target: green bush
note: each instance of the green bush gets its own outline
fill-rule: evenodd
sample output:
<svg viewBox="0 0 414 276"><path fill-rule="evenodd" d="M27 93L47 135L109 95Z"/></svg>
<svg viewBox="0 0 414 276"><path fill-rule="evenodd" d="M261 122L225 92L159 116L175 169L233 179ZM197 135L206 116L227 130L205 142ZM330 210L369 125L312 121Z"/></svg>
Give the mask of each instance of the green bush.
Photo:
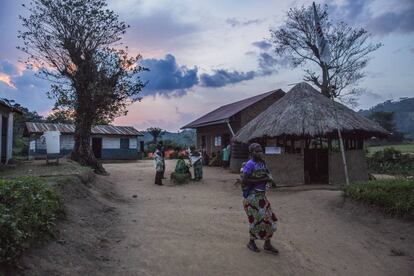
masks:
<svg viewBox="0 0 414 276"><path fill-rule="evenodd" d="M39 178L31 177L22 177L17 179L0 179L0 263L13 263L19 255L33 243L53 234L56 219L63 213L61 201L56 192Z"/></svg>
<svg viewBox="0 0 414 276"><path fill-rule="evenodd" d="M361 202L378 207L384 211L384 212L393 216L405 216L414 217L414 180L395 179L393 180L382 180L354 183L343 188L344 196L349 197Z"/></svg>
<svg viewBox="0 0 414 276"><path fill-rule="evenodd" d="M414 158L409 154L402 154L401 151L395 149L391 147L392 148L386 148L383 150L375 152L372 156L368 156L367 159L368 167L371 171L379 173L397 174L404 175L414 175Z"/></svg>

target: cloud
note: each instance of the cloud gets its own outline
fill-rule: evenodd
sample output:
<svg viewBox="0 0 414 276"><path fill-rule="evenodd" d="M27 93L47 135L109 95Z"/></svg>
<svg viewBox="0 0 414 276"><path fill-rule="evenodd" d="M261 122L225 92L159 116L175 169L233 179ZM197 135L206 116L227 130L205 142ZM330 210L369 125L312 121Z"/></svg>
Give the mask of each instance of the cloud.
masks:
<svg viewBox="0 0 414 276"><path fill-rule="evenodd" d="M27 69L20 71L18 67L8 61L0 60L0 96L16 102L26 107L30 110L35 110L39 112L44 112L51 109L53 106L54 101L47 98L47 93L50 89L50 83L47 81L36 76L34 71ZM6 76L10 83L1 79Z"/></svg>
<svg viewBox="0 0 414 276"><path fill-rule="evenodd" d="M406 34L414 32L414 1L408 0L398 1L398 5L383 8L384 12L381 13L381 10L374 6L372 1L356 0L346 0L343 5L337 5L329 3L330 12L331 18L343 18L351 24L360 25L375 35L386 35L392 33L397 33ZM375 10L375 14L371 12Z"/></svg>
<svg viewBox="0 0 414 276"><path fill-rule="evenodd" d="M259 54L258 60L259 72L264 76L272 74L277 72L278 67L285 67L289 65L289 61L288 58L277 58L273 55L270 54L266 52L263 52Z"/></svg>
<svg viewBox="0 0 414 276"><path fill-rule="evenodd" d="M267 51L268 50L272 47L272 44L265 40L260 40L262 41L257 41L252 43L252 45L259 48L259 49Z"/></svg>
<svg viewBox="0 0 414 276"><path fill-rule="evenodd" d="M120 10L120 13L125 20L130 26L126 33L125 40L127 44L138 45L137 49L147 48L152 50L162 48L175 49L181 47L185 47L185 44L192 40L185 38L200 31L201 27L195 23L183 21L180 17L176 16L167 10L157 10L148 14L132 13L124 10Z"/></svg>
<svg viewBox="0 0 414 276"><path fill-rule="evenodd" d="M229 84L234 84L242 81L249 80L253 79L256 75L255 71L242 72L236 71L230 71L223 69L214 70L214 73L210 75L208 74L200 74L200 80L201 86L206 87L221 87L225 86Z"/></svg>
<svg viewBox="0 0 414 276"><path fill-rule="evenodd" d="M18 74L19 70L18 70L17 66L16 66L10 62L6 60L0 60L0 72L2 72L8 75L14 75Z"/></svg>
<svg viewBox="0 0 414 276"><path fill-rule="evenodd" d="M226 19L226 24L227 24L234 28L239 27L243 27L251 25L257 25L263 22L263 20L259 19L254 19L250 20L244 19L238 19L240 18L232 17L234 18L230 18Z"/></svg>
<svg viewBox="0 0 414 276"><path fill-rule="evenodd" d="M167 54L164 59L144 59L141 61L141 65L148 68L151 71L144 72L141 74L141 78L144 82L148 82L143 91L143 95L148 95L159 94L166 95L175 93L179 95L185 94L186 90L198 84L198 77L197 73L198 71L197 67L190 69L185 66L179 66L176 61L175 57L171 54Z"/></svg>

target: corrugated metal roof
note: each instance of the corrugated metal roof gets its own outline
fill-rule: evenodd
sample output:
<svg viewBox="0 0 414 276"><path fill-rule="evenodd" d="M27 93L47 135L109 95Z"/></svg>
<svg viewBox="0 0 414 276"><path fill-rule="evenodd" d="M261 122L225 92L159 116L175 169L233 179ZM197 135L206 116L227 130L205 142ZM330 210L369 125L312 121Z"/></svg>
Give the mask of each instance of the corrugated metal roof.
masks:
<svg viewBox="0 0 414 276"><path fill-rule="evenodd" d="M285 93L280 89L262 94L252 97L236 102L226 105L222 106L215 110L182 127L182 129L187 128L195 128L209 125L222 123L227 121L231 117L250 106L269 96L274 93L279 93L283 95Z"/></svg>
<svg viewBox="0 0 414 276"><path fill-rule="evenodd" d="M26 133L31 134L38 133L42 133L46 131L60 131L61 133L70 134L75 132L75 126L72 124L60 124L46 123L26 122ZM99 125L92 127L92 135L118 135L139 136L143 136L143 133L130 126L124 126L102 125Z"/></svg>
<svg viewBox="0 0 414 276"><path fill-rule="evenodd" d="M10 104L9 100L8 100L4 98L0 98L0 105L1 105L7 108L11 109L12 112L16 112L22 114L22 111L14 107Z"/></svg>

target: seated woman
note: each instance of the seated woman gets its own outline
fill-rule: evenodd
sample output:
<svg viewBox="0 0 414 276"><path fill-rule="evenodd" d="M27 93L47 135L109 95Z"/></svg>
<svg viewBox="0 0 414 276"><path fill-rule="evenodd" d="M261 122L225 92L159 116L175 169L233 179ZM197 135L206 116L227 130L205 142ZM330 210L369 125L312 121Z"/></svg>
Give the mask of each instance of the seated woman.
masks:
<svg viewBox="0 0 414 276"><path fill-rule="evenodd" d="M175 171L171 173L171 179L173 183L180 184L188 183L189 182L191 178L191 174L189 168L189 167L184 160L184 156L181 154L180 153L175 169Z"/></svg>
<svg viewBox="0 0 414 276"><path fill-rule="evenodd" d="M203 165L202 158L201 154L196 150L194 146L193 145L190 149L190 165L193 167L194 171L194 176L193 180L198 181L202 179L203 177L203 173L202 169Z"/></svg>

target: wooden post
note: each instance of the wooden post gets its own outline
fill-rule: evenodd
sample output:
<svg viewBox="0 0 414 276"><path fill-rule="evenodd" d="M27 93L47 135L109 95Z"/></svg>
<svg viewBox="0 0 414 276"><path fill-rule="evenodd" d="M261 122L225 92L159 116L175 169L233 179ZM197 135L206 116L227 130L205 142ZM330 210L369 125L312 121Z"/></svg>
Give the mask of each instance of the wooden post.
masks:
<svg viewBox="0 0 414 276"><path fill-rule="evenodd" d="M348 170L345 153L344 145L337 116L337 110L336 108L334 99L330 99L332 100L332 104L334 109L334 113L335 119L337 126L337 130L340 146L344 170L346 185L348 185L350 184L349 179Z"/></svg>
<svg viewBox="0 0 414 276"><path fill-rule="evenodd" d="M349 180L347 164L346 159L345 152L344 148L343 141L340 129L339 130L339 125L337 130L340 144L341 153L343 162L345 177L346 184L348 185L350 184Z"/></svg>

